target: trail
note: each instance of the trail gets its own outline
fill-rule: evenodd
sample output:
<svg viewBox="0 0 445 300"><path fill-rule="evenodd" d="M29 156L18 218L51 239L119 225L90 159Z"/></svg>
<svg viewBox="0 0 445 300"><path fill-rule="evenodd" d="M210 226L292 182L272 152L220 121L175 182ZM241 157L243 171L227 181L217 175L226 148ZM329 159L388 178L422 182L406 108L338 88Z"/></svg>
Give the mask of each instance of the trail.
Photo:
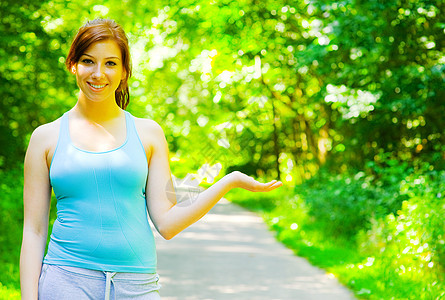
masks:
<svg viewBox="0 0 445 300"><path fill-rule="evenodd" d="M239 300L268 299L292 300L319 299L355 299L352 293L344 287L340 285L334 277L327 274L322 270L309 264L305 259L296 256L275 239L260 217L224 200L222 200L202 219L168 242L157 235L156 239L158 252L158 272L161 277L161 295L163 300L179 300L230 299Z"/></svg>

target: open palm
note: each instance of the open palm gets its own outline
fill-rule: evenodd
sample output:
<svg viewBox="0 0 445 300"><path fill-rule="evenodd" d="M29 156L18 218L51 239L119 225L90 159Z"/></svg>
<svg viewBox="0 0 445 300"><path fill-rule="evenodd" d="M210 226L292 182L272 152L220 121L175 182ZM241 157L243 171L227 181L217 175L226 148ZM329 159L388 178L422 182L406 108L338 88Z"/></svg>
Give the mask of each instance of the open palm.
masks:
<svg viewBox="0 0 445 300"><path fill-rule="evenodd" d="M236 171L231 174L234 178L235 183L236 187L242 188L249 191L256 192L268 192L273 190L281 186L282 186L282 182L275 180L266 183L262 183L247 175L238 171Z"/></svg>

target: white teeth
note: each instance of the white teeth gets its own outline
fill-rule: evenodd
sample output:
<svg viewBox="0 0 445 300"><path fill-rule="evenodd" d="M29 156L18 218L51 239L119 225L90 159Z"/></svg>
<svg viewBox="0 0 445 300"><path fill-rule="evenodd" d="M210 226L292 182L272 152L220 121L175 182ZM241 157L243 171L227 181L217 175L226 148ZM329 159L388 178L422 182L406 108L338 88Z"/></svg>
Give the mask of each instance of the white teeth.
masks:
<svg viewBox="0 0 445 300"><path fill-rule="evenodd" d="M91 83L89 83L91 86L97 89L98 89L102 88L106 86L106 84L102 85L95 85Z"/></svg>

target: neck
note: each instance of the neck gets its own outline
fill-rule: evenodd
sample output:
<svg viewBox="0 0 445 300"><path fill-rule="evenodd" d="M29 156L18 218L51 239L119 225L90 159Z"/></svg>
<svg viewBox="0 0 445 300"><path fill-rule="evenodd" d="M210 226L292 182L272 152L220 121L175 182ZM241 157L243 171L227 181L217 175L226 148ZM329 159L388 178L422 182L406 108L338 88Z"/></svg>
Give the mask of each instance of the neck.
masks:
<svg viewBox="0 0 445 300"><path fill-rule="evenodd" d="M112 119L116 118L122 114L122 109L119 107L114 99L99 101L98 102L89 100L80 92L78 101L72 110L77 114L85 118L98 123L105 122Z"/></svg>

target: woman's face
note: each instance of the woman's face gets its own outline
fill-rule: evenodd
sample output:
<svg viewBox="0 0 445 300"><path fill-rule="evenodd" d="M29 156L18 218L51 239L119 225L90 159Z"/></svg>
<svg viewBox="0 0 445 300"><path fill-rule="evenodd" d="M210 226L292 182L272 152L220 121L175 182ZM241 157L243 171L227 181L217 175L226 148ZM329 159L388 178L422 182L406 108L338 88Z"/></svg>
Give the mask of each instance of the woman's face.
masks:
<svg viewBox="0 0 445 300"><path fill-rule="evenodd" d="M104 40L92 44L82 55L77 63L72 67L72 72L76 74L77 83L83 96L92 101L115 100L115 92L121 82L125 77L125 71L123 67L121 51L116 42L112 40Z"/></svg>

